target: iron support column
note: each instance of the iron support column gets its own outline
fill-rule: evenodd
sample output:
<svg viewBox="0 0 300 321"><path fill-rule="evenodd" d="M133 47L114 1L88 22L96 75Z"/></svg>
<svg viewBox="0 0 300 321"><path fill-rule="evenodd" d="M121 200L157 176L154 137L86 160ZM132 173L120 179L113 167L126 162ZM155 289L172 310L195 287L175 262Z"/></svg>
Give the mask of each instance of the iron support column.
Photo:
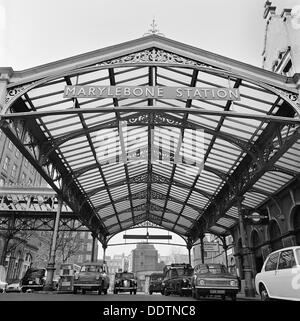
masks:
<svg viewBox="0 0 300 321"><path fill-rule="evenodd" d="M228 270L228 259L227 252L228 246L226 242L226 238L224 237L223 236L222 240L225 257L226 267Z"/></svg>
<svg viewBox="0 0 300 321"><path fill-rule="evenodd" d="M60 217L62 206L62 199L58 197L58 206L55 219L54 231L53 232L52 241L50 251L50 256L47 267L47 273L46 284L45 288L48 290L53 290L53 279L55 268L55 263L56 245L58 234L59 225Z"/></svg>
<svg viewBox="0 0 300 321"><path fill-rule="evenodd" d="M92 246L91 261L94 262L95 260L95 246L96 238L94 234L92 234Z"/></svg>
<svg viewBox="0 0 300 321"><path fill-rule="evenodd" d="M247 244L246 233L244 226L243 218L242 213L242 200L240 197L237 202L238 211L239 217L239 225L242 244L242 258L244 267L245 287L245 296L248 297L254 297L255 295L255 291L253 285L252 274L252 270L250 265L249 248Z"/></svg>
<svg viewBox="0 0 300 321"><path fill-rule="evenodd" d="M203 265L204 263L204 241L203 243L204 236L201 236L200 239L201 253L201 261Z"/></svg>

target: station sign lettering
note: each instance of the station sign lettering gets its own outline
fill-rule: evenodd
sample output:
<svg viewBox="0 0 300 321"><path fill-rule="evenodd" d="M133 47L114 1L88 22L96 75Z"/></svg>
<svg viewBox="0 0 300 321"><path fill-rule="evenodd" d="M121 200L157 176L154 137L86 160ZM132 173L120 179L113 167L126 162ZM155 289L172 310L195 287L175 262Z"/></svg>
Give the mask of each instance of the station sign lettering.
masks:
<svg viewBox="0 0 300 321"><path fill-rule="evenodd" d="M124 98L153 99L181 99L185 100L189 99L204 100L240 100L240 94L238 88L219 88L209 87L205 88L199 87L173 87L151 86L90 86L86 85L82 86L78 85L65 86L64 93L64 98Z"/></svg>

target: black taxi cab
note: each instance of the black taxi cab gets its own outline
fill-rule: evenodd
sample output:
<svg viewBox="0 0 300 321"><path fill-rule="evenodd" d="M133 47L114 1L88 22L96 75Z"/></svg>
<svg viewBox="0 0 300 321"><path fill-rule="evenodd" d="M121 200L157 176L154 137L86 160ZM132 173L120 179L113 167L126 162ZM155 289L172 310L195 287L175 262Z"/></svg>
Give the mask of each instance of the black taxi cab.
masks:
<svg viewBox="0 0 300 321"><path fill-rule="evenodd" d="M181 296L191 296L191 280L193 273L193 269L190 264L182 263L173 263L175 264L168 265L164 267L164 278L162 284L162 294L167 296L171 294L177 294Z"/></svg>
<svg viewBox="0 0 300 321"><path fill-rule="evenodd" d="M149 286L149 294L152 295L152 293L157 292L161 293L162 291L162 283L164 275L163 273L153 273L150 275Z"/></svg>

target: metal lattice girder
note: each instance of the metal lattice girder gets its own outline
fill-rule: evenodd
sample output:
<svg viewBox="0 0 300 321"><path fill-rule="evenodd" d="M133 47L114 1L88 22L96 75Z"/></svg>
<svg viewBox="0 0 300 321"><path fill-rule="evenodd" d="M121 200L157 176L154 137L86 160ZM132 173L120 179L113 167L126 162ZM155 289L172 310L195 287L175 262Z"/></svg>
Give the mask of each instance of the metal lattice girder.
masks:
<svg viewBox="0 0 300 321"><path fill-rule="evenodd" d="M68 185L68 189L64 191L63 187L69 182L65 182L63 172L67 173L60 159L56 156L52 156L51 163L54 169L56 166L57 171L53 170L49 171L49 167L45 170L40 161L39 155L39 150L42 150L37 139L38 135L37 134L40 130L34 124L34 130L37 136L32 140L32 132L26 135L27 131L28 123L24 126L25 134L21 137L17 137L13 131L11 126L12 125L6 122L2 122L1 129L12 142L28 160L33 166L37 170L58 196L62 198L70 207L74 212L77 212L80 217L95 235L97 235L100 241L104 239L107 232L106 233L100 222L95 226L89 226L89 221L90 217L95 215L93 211L85 201L83 195L79 192L77 187L74 183ZM61 181L60 188L54 183L54 179L58 176L57 172L61 173L62 177ZM27 140L28 136L31 141L28 145ZM22 108L27 108L22 104L21 104Z"/></svg>
<svg viewBox="0 0 300 321"><path fill-rule="evenodd" d="M164 228L188 235L190 242L209 229L220 235L229 230L235 216L231 211L235 198L244 195L259 192L261 203L270 198L263 190L264 183L272 182L274 173L278 173L278 184L272 184L272 197L285 185L298 177L297 156L299 152L297 128L300 123L299 93L294 78L279 75L164 38L153 36L136 40L37 68L32 73L28 71L13 73L7 86L8 90L5 105L1 112L0 124L4 132L29 160L53 189L93 232L105 243L108 236L145 221L156 223L163 220ZM239 88L240 101L219 101L201 99L127 98L62 98L65 84L69 85L116 86L142 86L179 87L189 89L194 86L221 88ZM186 162L176 163L181 143L170 151L170 155L163 150L164 142L180 136L185 139L183 146L189 155L195 151L189 131L200 129L204 134L204 164L200 171L192 171L189 175L185 173ZM122 121L128 126L128 143L122 135ZM15 134L18 122L22 122L25 131L24 135ZM156 213L145 210L155 203L161 208ZM135 213L136 204L145 206L144 210ZM106 148L98 138L107 135ZM139 162L134 162L137 154L142 156ZM193 220L193 227L184 228ZM99 149L104 156L98 159ZM117 136L117 144L111 142ZM175 219L168 219L176 213ZM136 135L141 140L135 141Z"/></svg>
<svg viewBox="0 0 300 321"><path fill-rule="evenodd" d="M239 195L243 195L247 190L251 189L255 182L261 177L270 169L271 169L280 157L292 146L300 139L300 128L293 128L292 133L287 136L282 135L280 131L274 130L274 124L265 130L265 135L261 135L260 139L263 143L261 150L260 156L262 162L260 167L256 162L248 160L248 164L237 170L232 180L234 181L236 189L235 193L225 188L220 193L218 200L222 207L223 211L227 210L236 203L237 197ZM216 209L210 207L204 215L207 217L207 228L214 225L218 218L222 216L222 212L219 212L216 216ZM278 144L278 135L280 135L280 140L281 144Z"/></svg>

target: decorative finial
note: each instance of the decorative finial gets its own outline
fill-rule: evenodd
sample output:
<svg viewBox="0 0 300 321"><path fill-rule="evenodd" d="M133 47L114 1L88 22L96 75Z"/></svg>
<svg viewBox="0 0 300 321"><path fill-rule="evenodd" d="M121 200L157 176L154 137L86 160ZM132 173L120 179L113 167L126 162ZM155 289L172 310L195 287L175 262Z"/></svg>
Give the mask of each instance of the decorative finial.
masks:
<svg viewBox="0 0 300 321"><path fill-rule="evenodd" d="M160 33L158 28L157 28L158 26L155 21L155 17L152 21L152 24L150 25L151 27L151 29L147 30L149 31L142 36L145 36L150 35L154 35L165 36L164 34Z"/></svg>

